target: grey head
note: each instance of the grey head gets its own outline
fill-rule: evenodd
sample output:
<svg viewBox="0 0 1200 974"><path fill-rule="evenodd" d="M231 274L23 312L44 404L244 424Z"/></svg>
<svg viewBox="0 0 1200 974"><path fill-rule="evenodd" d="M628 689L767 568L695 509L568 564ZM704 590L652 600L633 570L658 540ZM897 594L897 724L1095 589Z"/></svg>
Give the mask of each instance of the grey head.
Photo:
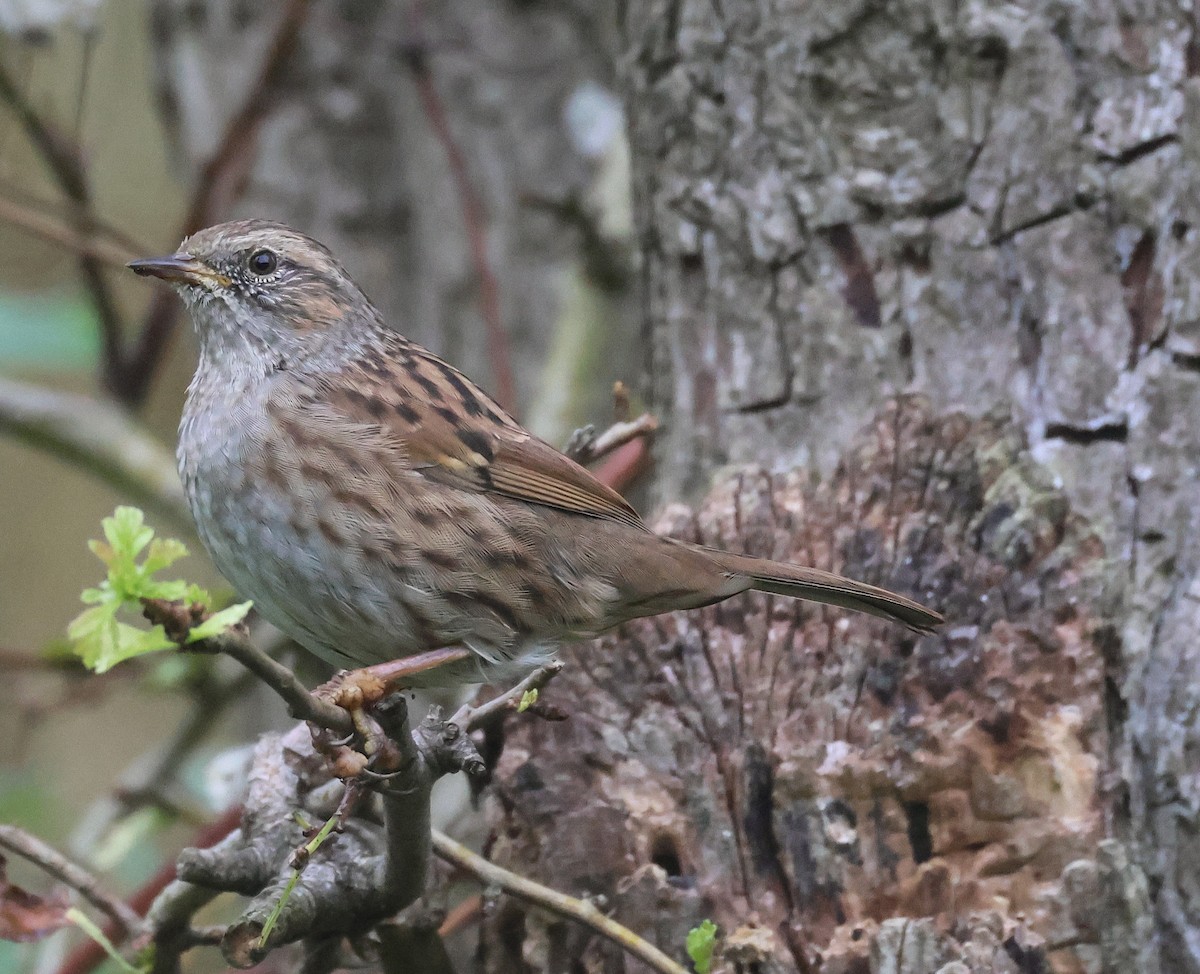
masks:
<svg viewBox="0 0 1200 974"><path fill-rule="evenodd" d="M131 261L128 266L138 274L166 280L180 294L197 330L204 356L264 353L276 357L303 359L331 344L350 345L382 326L377 312L327 247L307 235L281 224L263 220L245 220L214 225L189 236L171 256Z"/></svg>

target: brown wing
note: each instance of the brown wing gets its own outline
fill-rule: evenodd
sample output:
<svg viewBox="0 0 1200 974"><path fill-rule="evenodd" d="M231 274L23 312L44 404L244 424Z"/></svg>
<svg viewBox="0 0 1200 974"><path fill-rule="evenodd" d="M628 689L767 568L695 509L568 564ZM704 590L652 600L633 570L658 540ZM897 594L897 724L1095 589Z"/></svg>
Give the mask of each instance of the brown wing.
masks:
<svg viewBox="0 0 1200 974"><path fill-rule="evenodd" d="M412 468L437 481L465 489L498 494L583 515L614 520L645 529L643 521L623 497L548 444L529 433L468 378L430 352L397 336L390 340L387 357L363 360L321 390L321 400L356 423L377 426L402 450Z"/></svg>

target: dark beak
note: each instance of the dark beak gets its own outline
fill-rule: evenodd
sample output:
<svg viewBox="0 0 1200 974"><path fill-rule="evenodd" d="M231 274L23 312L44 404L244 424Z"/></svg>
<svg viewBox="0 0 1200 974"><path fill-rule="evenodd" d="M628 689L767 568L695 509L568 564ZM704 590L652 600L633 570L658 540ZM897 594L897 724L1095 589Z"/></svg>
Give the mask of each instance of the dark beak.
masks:
<svg viewBox="0 0 1200 974"><path fill-rule="evenodd" d="M139 259L130 262L126 265L138 275L156 277L172 283L178 283L196 286L228 286L230 282L226 276L215 271L203 262L187 254L177 254L168 257Z"/></svg>

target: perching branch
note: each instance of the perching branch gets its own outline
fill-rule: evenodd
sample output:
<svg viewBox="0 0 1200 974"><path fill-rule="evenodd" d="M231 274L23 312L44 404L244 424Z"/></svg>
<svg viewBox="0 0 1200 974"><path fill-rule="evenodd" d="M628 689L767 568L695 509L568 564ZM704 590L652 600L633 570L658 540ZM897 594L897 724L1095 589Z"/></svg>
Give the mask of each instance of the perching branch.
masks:
<svg viewBox="0 0 1200 974"><path fill-rule="evenodd" d="M143 599L144 613L149 621L163 626L167 636L189 651L226 654L242 664L284 700L292 717L311 722L339 733L348 733L353 729L350 718L345 710L311 693L299 680L292 671L255 646L241 627L235 627L217 636L186 644L188 630L203 620L189 606L160 599Z"/></svg>
<svg viewBox="0 0 1200 974"><path fill-rule="evenodd" d="M592 903L564 894L491 863L441 832L433 830L433 850L440 858L475 877L486 886L492 886L567 918L583 924L663 974L688 974L684 968L632 931L606 916Z"/></svg>
<svg viewBox="0 0 1200 974"><path fill-rule="evenodd" d="M477 729L496 717L517 708L524 695L530 691L540 691L562 670L563 665L560 661L554 660L536 670L512 688L500 695L478 706L464 704L450 719L447 723L458 727L467 732Z"/></svg>
<svg viewBox="0 0 1200 974"><path fill-rule="evenodd" d="M457 770L482 772L484 766L468 737L441 720L436 708L416 729L409 729L406 700L398 693L372 708L370 717L393 747L380 769L388 774L370 776L379 786L383 831L366 818L350 818L340 808L331 821L338 823L337 833L314 854L297 859L297 851L305 845L306 832L297 821L297 811L327 817L328 809L312 805L325 799L331 772L309 729L300 725L284 737L267 735L256 748L242 827L212 849L186 851L179 860L180 880L210 889L238 892L253 897L239 919L226 928L221 948L228 962L239 967L252 965L274 947L299 940L357 932L409 905L424 891L430 853L429 794L436 778ZM171 935L179 944L186 925L175 926ZM151 919L152 928L161 911L156 908ZM349 786L361 790L363 780ZM270 916L270 934L263 937Z"/></svg>
<svg viewBox="0 0 1200 974"><path fill-rule="evenodd" d="M50 875L74 889L87 901L121 927L123 932L127 934L137 929L141 921L137 913L120 900L104 891L98 879L85 869L73 862L39 838L15 826L0 824L0 847L17 854L38 866Z"/></svg>

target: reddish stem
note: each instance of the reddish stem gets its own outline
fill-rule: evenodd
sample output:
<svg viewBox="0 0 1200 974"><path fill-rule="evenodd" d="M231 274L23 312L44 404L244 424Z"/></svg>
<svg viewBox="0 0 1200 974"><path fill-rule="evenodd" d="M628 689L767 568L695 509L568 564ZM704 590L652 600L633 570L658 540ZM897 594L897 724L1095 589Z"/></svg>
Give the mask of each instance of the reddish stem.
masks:
<svg viewBox="0 0 1200 974"><path fill-rule="evenodd" d="M494 397L508 411L516 414L517 394L509 349L508 337L501 314L498 283L487 254L484 208L471 180L466 159L451 130L444 106L433 81L418 29L418 11L414 5L413 19L415 39L407 58L424 112L435 135L442 146L459 198L464 226L480 292L480 311L484 322L488 349L495 384Z"/></svg>

